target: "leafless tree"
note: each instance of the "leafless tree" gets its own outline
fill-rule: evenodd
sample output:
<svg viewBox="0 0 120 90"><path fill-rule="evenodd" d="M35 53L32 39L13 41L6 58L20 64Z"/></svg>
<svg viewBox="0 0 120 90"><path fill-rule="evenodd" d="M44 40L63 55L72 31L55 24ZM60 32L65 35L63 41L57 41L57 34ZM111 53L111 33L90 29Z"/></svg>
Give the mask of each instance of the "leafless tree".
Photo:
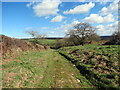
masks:
<svg viewBox="0 0 120 90"><path fill-rule="evenodd" d="M33 38L37 38L36 37L38 33L38 32L31 30L33 31L26 31L26 33L27 33L33 37Z"/></svg>
<svg viewBox="0 0 120 90"><path fill-rule="evenodd" d="M40 34L39 32L31 30L32 31L26 31L26 33L27 33L33 37L33 38L42 39L40 38L45 38L47 36L44 34Z"/></svg>
<svg viewBox="0 0 120 90"><path fill-rule="evenodd" d="M27 33L33 37L34 38L33 43L39 43L38 39L42 39L46 37L46 35L44 34L40 34L39 32L31 30L32 31L26 31L26 33Z"/></svg>

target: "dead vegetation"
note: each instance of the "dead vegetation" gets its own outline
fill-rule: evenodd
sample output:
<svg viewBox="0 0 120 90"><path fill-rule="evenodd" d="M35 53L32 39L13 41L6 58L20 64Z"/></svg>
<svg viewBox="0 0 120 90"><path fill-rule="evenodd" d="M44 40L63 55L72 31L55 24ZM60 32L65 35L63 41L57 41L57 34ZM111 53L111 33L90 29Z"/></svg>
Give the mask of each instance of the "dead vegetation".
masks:
<svg viewBox="0 0 120 90"><path fill-rule="evenodd" d="M6 35L0 35L1 38L0 43L1 55L2 53L3 58L8 56L11 55L13 57L17 55L21 52L24 52L32 50L42 50L50 48L48 46L44 46L39 44L35 44L33 45L32 43L18 39L13 38L5 36Z"/></svg>

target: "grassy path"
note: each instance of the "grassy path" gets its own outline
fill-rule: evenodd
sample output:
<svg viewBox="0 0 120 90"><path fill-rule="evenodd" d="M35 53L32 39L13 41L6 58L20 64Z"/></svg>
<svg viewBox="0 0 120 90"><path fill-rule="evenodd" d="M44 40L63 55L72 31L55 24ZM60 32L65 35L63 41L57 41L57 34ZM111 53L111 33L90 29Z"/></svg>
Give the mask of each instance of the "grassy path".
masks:
<svg viewBox="0 0 120 90"><path fill-rule="evenodd" d="M83 88L88 87L86 88L92 87L92 86L89 81L87 81L85 77L81 76L82 75L78 73L80 72L68 61L63 57L58 54L58 52L54 52L51 50L45 50L47 51L35 52L30 52L19 56L13 59L14 58L9 59L5 59L2 64L3 64L3 87L20 88L20 87L25 88L25 87L30 88Z"/></svg>

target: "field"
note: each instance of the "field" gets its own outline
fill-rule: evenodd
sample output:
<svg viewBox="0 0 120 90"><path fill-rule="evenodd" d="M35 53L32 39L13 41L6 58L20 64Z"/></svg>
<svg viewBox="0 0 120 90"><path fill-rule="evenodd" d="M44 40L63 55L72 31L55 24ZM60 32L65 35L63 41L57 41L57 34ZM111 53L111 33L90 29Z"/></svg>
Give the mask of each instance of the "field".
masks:
<svg viewBox="0 0 120 90"><path fill-rule="evenodd" d="M83 76L79 73L79 70L78 70L67 60L57 52L50 49L48 50L44 50L40 52L38 51L33 51L26 53L22 53L14 58L8 58L4 59L3 64L2 62L3 76L3 88L89 88L94 86Z"/></svg>
<svg viewBox="0 0 120 90"><path fill-rule="evenodd" d="M39 44L46 45L52 47L54 47L57 40L58 39L41 39L37 40ZM33 39L28 39L27 41L33 42L35 40Z"/></svg>
<svg viewBox="0 0 120 90"><path fill-rule="evenodd" d="M120 90L120 62L119 64L120 56L120 17L119 19L120 13L120 4L119 0L71 0L25 0L0 0L1 12L1 19L0 48L0 59L0 82L1 90L16 89L41 89L45 90L49 89L54 90L60 89L77 90L95 89L100 90L108 90L106 89L115 90Z"/></svg>
<svg viewBox="0 0 120 90"><path fill-rule="evenodd" d="M75 64L78 69L79 69L80 73L84 76L95 86L102 88L107 87L114 88L119 87L119 77L120 77L119 73L120 71L118 63L118 56L119 52L118 51L118 46L116 45L106 46L98 45L100 46L94 45L87 45L83 46L77 46L67 47L61 48L58 50L60 54L69 60L74 64Z"/></svg>
<svg viewBox="0 0 120 90"><path fill-rule="evenodd" d="M57 49L46 48L47 46L50 47L54 46L57 40L44 39L38 40L38 44L30 43L32 39L27 40L28 42L21 40L12 38L5 36L3 36L4 41L2 45L4 53L3 52L4 57L2 63L2 71L3 69L2 76L2 84L3 88L107 88L105 87L114 88L118 88L119 86L119 77L120 77L119 73L120 71L118 63L118 55L119 57L118 45L99 45L87 44L83 46L74 46L64 47Z"/></svg>

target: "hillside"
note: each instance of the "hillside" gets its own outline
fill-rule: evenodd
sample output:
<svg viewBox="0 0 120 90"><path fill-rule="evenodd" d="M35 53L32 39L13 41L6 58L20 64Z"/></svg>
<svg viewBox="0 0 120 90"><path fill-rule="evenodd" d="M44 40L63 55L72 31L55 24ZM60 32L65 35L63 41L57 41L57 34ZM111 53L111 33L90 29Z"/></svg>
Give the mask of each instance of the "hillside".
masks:
<svg viewBox="0 0 120 90"><path fill-rule="evenodd" d="M4 35L0 35L1 38L0 43L0 48L2 52L3 57L6 56L10 55L14 55L19 54L19 52L27 51L32 50L42 50L48 48L48 47L41 45L35 44L33 45L32 43L22 40L9 37Z"/></svg>
<svg viewBox="0 0 120 90"><path fill-rule="evenodd" d="M1 48L3 50L2 53L4 57L1 63L0 64L2 64L2 73L4 77L2 77L2 80L3 88L111 88L115 89L119 88L119 72L120 72L118 64L118 56L119 52L118 49L118 45L96 45L90 44L82 46L81 45L77 46L64 47L54 50L56 49L48 49L49 47L38 44L31 43L27 41L8 37L3 35L1 35L2 38L0 42ZM44 40L43 43L47 43L52 41L50 41Z"/></svg>

